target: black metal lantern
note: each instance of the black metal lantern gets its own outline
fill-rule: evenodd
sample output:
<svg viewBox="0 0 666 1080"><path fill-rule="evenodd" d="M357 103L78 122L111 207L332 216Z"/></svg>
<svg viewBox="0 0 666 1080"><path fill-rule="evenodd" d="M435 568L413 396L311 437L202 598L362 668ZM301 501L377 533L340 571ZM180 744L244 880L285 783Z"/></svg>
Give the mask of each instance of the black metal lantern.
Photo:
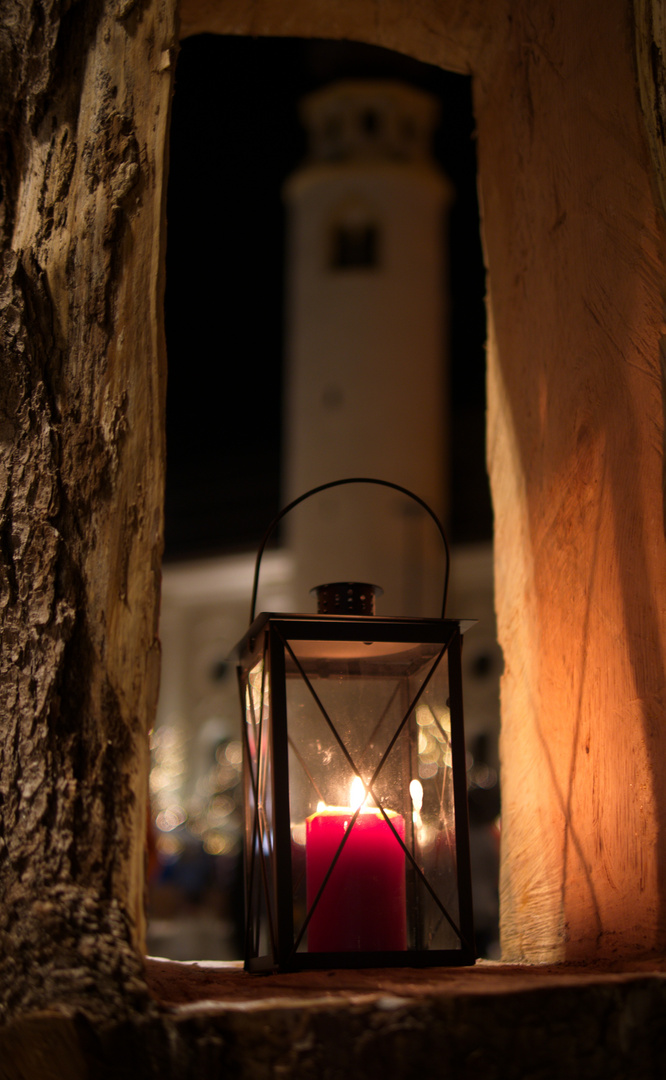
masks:
<svg viewBox="0 0 666 1080"><path fill-rule="evenodd" d="M474 962L461 667L461 634L473 623L444 618L448 577L448 549L441 525L429 507L409 490L385 481L348 479L317 487L287 506L269 527L257 557L250 629L237 649L242 709L245 796L246 970L259 972L338 967L456 965ZM374 586L340 582L318 588L319 614L262 614L254 618L260 562L266 541L280 518L305 498L332 486L359 482L383 484L416 500L435 520L446 549L446 569L442 618L391 618L374 616Z"/></svg>

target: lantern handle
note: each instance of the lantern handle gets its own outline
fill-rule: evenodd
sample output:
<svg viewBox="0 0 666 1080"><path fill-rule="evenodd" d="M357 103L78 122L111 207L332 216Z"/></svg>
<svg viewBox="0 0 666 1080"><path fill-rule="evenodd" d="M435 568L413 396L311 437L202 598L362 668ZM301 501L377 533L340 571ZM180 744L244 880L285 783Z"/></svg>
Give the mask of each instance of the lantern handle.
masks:
<svg viewBox="0 0 666 1080"><path fill-rule="evenodd" d="M427 512L435 524L442 540L446 557L441 618L445 618L449 580L450 558L449 545L442 525L438 517L424 500L407 488L387 480L363 477L351 477L328 482L310 489L292 501L275 516L266 530L260 544L257 554L255 565L251 606L250 625L254 622L261 561L265 547L276 526L284 516L306 499L327 489L349 484L372 484L389 488L399 492L412 499Z"/></svg>

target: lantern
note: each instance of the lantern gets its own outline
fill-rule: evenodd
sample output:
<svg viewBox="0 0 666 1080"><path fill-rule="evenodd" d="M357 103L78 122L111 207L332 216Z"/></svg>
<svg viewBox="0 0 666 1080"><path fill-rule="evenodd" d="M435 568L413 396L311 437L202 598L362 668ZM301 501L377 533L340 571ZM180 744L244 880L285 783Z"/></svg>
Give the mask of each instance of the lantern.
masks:
<svg viewBox="0 0 666 1080"><path fill-rule="evenodd" d="M381 483L417 500L436 522L446 549L445 604L449 554L442 527L428 506L406 489L385 481L349 479L317 487L287 506L270 526L257 557L251 626L236 651L242 706L245 800L246 970L281 971L338 967L455 965L474 962L461 671L461 634L473 623L444 618L392 618L374 615L374 586L344 582L317 588L319 614L254 614L260 562L265 542L280 518L302 500L326 488L346 483Z"/></svg>

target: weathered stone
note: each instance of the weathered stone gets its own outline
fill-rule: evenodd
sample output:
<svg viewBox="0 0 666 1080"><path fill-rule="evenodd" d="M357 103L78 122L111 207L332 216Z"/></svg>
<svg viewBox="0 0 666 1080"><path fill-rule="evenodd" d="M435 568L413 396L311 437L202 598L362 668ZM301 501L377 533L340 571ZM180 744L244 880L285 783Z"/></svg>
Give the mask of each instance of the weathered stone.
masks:
<svg viewBox="0 0 666 1080"><path fill-rule="evenodd" d="M588 1080L641 1080L661 1075L666 1065L666 1030L662 1022L666 1000L666 974L637 964L631 970L582 972L574 967L516 967L486 963L467 970L328 972L260 977L235 969L148 961L146 975L157 999L155 1011L135 1020L91 1026L81 1014L35 1013L0 1031L0 1079L5 1080L104 1080L122 1075L128 1079L193 1080L216 1076L261 1080L282 1076L310 1080L384 1079L409 1080L418 1076L498 1080L545 1079L584 1074Z"/></svg>

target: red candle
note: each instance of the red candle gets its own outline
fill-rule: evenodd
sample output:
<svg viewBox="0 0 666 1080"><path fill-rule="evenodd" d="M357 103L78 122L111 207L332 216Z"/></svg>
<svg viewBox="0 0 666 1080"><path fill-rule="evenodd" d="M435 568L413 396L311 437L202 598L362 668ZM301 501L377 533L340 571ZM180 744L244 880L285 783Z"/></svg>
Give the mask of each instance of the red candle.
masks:
<svg viewBox="0 0 666 1080"><path fill-rule="evenodd" d="M404 852L381 810L364 807L358 815L308 924L308 952L386 951L406 949L406 904ZM343 838L351 823L355 811L342 807L324 807L306 820L306 872L307 904L310 909ZM403 817L392 811L385 811L403 842L405 834Z"/></svg>

